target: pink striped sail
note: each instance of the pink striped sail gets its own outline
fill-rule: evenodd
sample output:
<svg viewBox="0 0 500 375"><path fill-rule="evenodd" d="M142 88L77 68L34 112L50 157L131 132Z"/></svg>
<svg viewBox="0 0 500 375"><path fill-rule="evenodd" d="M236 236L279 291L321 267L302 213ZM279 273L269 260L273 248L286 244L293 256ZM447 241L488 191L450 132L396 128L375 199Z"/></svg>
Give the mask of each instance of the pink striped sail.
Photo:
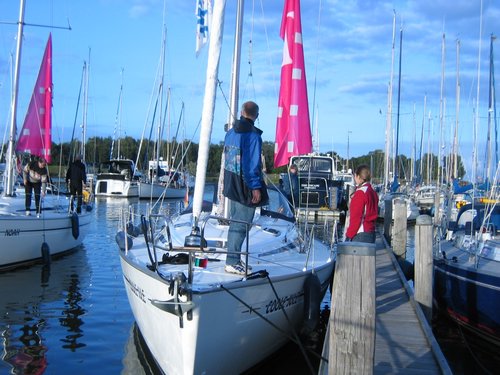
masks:
<svg viewBox="0 0 500 375"><path fill-rule="evenodd" d="M36 83L24 122L23 126L20 133L16 148L17 152L26 152L46 159L49 164L51 161L51 121L52 99L52 46L51 35L50 33Z"/></svg>
<svg viewBox="0 0 500 375"><path fill-rule="evenodd" d="M310 125L304 57L303 51L299 0L286 0L281 25L280 36L284 41L283 58L281 72L281 80L278 107L278 114L276 130L274 165L276 167L288 164L290 156L310 153L312 149L312 141Z"/></svg>

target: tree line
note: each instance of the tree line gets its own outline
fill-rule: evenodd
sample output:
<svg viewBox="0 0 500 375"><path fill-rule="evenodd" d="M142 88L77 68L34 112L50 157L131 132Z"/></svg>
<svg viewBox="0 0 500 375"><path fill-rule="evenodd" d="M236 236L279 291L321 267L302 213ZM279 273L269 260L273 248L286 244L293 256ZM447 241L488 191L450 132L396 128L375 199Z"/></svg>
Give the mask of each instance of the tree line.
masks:
<svg viewBox="0 0 500 375"><path fill-rule="evenodd" d="M137 163L138 170L147 170L148 161L154 159L158 153L163 160L170 160L174 169L180 166L195 175L198 156L198 144L186 140L177 142L175 139L161 143L159 153L156 149L156 142L144 140L139 154L140 140L128 136L115 141L110 137L91 137L85 144L85 151L83 156L89 172L98 172L99 164L113 158L130 159ZM424 154L421 159L413 160L404 155L399 155L396 164L397 175L400 181L409 181L422 174L421 178L423 182L428 178L435 182L438 177L438 157L433 154ZM370 166L374 183L383 182L385 154L383 150L377 149L361 156L349 158L349 161L341 157L334 150L320 154L332 156L337 162L337 170L355 169L358 165L365 164ZM83 148L80 141L52 143L52 166L68 166L77 154L81 154ZM223 150L223 141L210 146L207 170L207 175L214 177L219 175L221 159ZM262 147L265 163L265 169L268 174L275 174L286 172L286 166L274 168L274 142L264 141ZM458 159L458 177L462 178L465 174L465 169L459 154ZM441 164L443 171L447 168L449 157L444 157ZM390 163L394 163L391 158Z"/></svg>

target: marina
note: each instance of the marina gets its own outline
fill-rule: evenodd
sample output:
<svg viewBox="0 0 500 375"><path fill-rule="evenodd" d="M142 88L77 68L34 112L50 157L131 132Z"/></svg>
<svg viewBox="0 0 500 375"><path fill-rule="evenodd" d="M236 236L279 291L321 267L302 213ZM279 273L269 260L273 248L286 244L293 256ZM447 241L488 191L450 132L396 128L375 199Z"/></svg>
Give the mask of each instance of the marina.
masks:
<svg viewBox="0 0 500 375"><path fill-rule="evenodd" d="M0 285L2 289L0 329L3 346L0 373L21 372L60 374L66 373L85 374L89 368L94 373L121 374L155 374L155 362L148 358L147 349L141 346L127 299L119 263L118 248L114 239L122 210L127 208L129 204L138 204L145 207L148 203L135 200L99 198L96 203L87 237L83 245L74 252L52 262L49 270L40 264L10 272L0 273ZM461 332L454 324L441 318L433 329L439 344L454 374L485 374L494 373L490 358L484 359L478 364ZM292 369L302 369L299 373L308 373L308 368L296 344L291 342L247 374L289 374ZM399 306L397 295L390 295L385 299L381 293L378 298L381 304L378 308L390 311L389 307ZM400 355L410 356L415 361L420 362L414 351L407 351L406 346L394 344ZM412 260L414 242L413 228L408 229L408 259ZM328 242L332 236L323 224L318 224L318 237ZM322 313L328 319L331 296L328 292L321 305ZM408 332L405 320L400 318L391 322L399 332ZM182 201L170 201L167 209L173 213L182 205ZM312 364L318 369L320 363L317 356L311 355ZM322 349L322 342L312 345L319 354ZM406 335L392 335L391 340L399 340ZM392 270L389 277L400 279ZM382 246L380 236L377 245ZM377 284L383 280L377 276Z"/></svg>
<svg viewBox="0 0 500 375"><path fill-rule="evenodd" d="M402 24L399 31L397 107L393 109L393 84L396 53L396 20L403 16L393 11L391 76L387 92L385 151L376 149L356 158L349 154L351 125L342 126L347 135L347 158L341 157L335 144L341 137L337 131L327 149L319 136L316 90L318 77L313 77L313 102L309 102L304 45L310 48L310 2L302 8L308 20L303 36L300 0L285 0L272 8L273 50L282 49L281 68L257 68L281 75L273 106L258 96L269 91L265 77L261 88L249 95L240 81L242 42L261 15L245 12L245 1L196 0L196 57L207 43L197 82L196 99L177 104L179 82L170 82L171 58L182 56L167 51L167 26L174 25L167 0L163 1L160 57L140 141L122 131L123 70L113 137L88 137L87 121L90 56L84 65L70 142L52 143L58 131L52 125L53 98L61 98L52 75L52 29L49 35L23 126L17 124L19 97L27 95L19 87L31 69L20 52L35 47L24 26L41 27L25 21L26 0L20 0L9 114L1 153L0 212L0 374L164 374L168 375L351 374L494 374L500 364L500 204L498 146L494 81L493 32L490 37L487 132L480 131L481 105L481 39L483 17L492 18L480 2L479 16L480 34L474 115L471 166L459 148L460 71L460 41L456 46L456 107L454 131L445 128L445 33L441 40L442 65L438 131L434 129L425 93L419 155L415 104L411 158L403 154L406 109L401 109L402 80L410 65L403 57L403 36L411 35ZM270 112L275 114L275 139L268 142L268 118ZM81 136L75 135L81 96L83 100ZM231 69L230 85L223 84L222 70ZM228 35L233 38L232 60L228 59ZM485 142L484 162L476 157ZM54 60L62 54L59 46L54 44ZM334 49L332 62L345 58ZM363 128L368 138L381 132ZM259 42L267 28L255 30ZM273 8L281 8L281 27L277 31L279 13ZM174 8L183 15L184 5ZM194 133L187 137L186 124ZM196 112L198 126L190 116ZM425 137L428 150L423 156Z"/></svg>

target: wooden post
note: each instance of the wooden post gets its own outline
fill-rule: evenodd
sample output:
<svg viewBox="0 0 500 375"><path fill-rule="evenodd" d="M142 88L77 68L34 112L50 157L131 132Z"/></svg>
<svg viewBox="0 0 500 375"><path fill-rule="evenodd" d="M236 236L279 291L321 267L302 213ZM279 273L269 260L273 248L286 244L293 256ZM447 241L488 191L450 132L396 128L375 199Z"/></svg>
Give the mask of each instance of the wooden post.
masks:
<svg viewBox="0 0 500 375"><path fill-rule="evenodd" d="M392 210L393 207L392 196L388 197L386 196L384 200L384 236L387 242L391 243L391 231L393 215Z"/></svg>
<svg viewBox="0 0 500 375"><path fill-rule="evenodd" d="M405 258L406 251L407 237L407 209L406 202L402 199L394 199L394 223L392 233L392 237L391 244L394 254L399 257Z"/></svg>
<svg viewBox="0 0 500 375"><path fill-rule="evenodd" d="M428 321L430 322L432 317L433 277L433 265L432 242L433 231L432 218L428 215L421 215L416 218L415 235L415 280L414 293L415 299L420 305Z"/></svg>
<svg viewBox="0 0 500 375"><path fill-rule="evenodd" d="M376 286L375 271L375 244L356 242L338 243L338 249L332 293L329 338L329 353L328 374L373 374L373 368L375 348Z"/></svg>

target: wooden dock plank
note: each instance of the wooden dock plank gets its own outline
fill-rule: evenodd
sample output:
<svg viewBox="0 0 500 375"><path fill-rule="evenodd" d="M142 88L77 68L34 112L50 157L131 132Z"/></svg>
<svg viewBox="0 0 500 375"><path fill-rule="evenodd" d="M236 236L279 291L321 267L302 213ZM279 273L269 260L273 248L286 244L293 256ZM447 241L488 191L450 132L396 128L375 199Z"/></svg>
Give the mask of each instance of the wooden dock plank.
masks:
<svg viewBox="0 0 500 375"><path fill-rule="evenodd" d="M376 267L376 321L375 350L373 374L424 374L452 374L450 369L418 305L414 302L412 292L405 280L394 256L381 236L377 234ZM322 362L318 374L328 374L328 364ZM327 333L322 357L328 358L328 350L329 346Z"/></svg>

